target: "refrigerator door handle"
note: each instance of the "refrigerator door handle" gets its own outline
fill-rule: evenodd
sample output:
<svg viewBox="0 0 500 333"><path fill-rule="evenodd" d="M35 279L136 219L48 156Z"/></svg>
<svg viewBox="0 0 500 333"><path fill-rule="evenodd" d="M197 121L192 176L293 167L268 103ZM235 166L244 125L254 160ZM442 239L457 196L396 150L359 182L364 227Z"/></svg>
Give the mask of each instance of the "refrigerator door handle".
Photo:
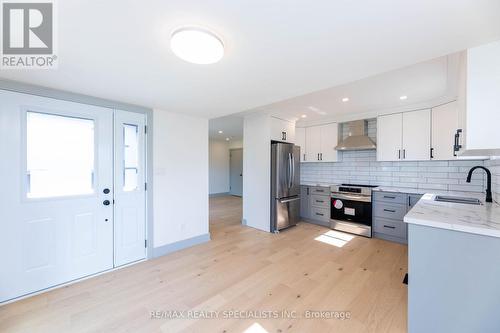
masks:
<svg viewBox="0 0 500 333"><path fill-rule="evenodd" d="M288 187L291 188L292 186L292 155L290 152L288 155Z"/></svg>
<svg viewBox="0 0 500 333"><path fill-rule="evenodd" d="M291 155L291 162L292 168L291 183L291 187L295 186L294 185L295 171L295 157L292 153Z"/></svg>
<svg viewBox="0 0 500 333"><path fill-rule="evenodd" d="M284 199L278 199L280 203L286 203L295 201L300 200L300 197L294 197L296 198Z"/></svg>

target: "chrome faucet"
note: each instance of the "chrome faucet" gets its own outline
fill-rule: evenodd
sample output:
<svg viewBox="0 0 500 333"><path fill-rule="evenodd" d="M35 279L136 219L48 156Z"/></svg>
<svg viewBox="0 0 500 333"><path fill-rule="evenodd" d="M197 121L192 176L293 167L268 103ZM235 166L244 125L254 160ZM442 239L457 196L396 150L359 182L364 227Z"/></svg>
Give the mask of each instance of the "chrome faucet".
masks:
<svg viewBox="0 0 500 333"><path fill-rule="evenodd" d="M474 166L474 167L470 169L466 180L469 184L471 181L472 174L475 169L484 169L487 175L487 181L486 198L485 202L492 202L491 182L491 173L489 169L485 167L481 166Z"/></svg>

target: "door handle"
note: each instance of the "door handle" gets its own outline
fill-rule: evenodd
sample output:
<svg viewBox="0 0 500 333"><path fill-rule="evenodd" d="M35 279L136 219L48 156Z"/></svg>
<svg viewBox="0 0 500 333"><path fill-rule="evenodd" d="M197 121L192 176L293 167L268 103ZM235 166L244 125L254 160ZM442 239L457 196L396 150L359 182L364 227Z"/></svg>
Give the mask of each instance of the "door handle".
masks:
<svg viewBox="0 0 500 333"><path fill-rule="evenodd" d="M103 203L103 205L107 206L110 205L110 201L108 200L104 200Z"/></svg>
<svg viewBox="0 0 500 333"><path fill-rule="evenodd" d="M110 193L110 189L109 188L105 188L103 191L104 194L109 194Z"/></svg>

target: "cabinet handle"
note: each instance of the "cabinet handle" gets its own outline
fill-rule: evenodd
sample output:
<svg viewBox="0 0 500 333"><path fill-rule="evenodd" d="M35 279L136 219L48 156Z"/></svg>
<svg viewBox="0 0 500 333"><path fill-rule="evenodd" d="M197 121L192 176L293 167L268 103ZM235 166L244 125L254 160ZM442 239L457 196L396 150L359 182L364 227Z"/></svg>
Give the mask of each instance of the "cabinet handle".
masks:
<svg viewBox="0 0 500 333"><path fill-rule="evenodd" d="M310 190L308 186L307 188L307 195L309 195L309 190Z"/></svg>
<svg viewBox="0 0 500 333"><path fill-rule="evenodd" d="M320 192L322 193L325 191L321 189L317 189L316 192Z"/></svg>
<svg viewBox="0 0 500 333"><path fill-rule="evenodd" d="M395 199L395 196L390 196L384 195L384 198L391 199Z"/></svg>
<svg viewBox="0 0 500 333"><path fill-rule="evenodd" d="M320 159L322 162L322 153L320 153Z"/></svg>
<svg viewBox="0 0 500 333"><path fill-rule="evenodd" d="M401 150L398 150L398 159L401 159Z"/></svg>
<svg viewBox="0 0 500 333"><path fill-rule="evenodd" d="M319 152L317 155L317 159L319 162L320 158L319 156L320 156Z"/></svg>
<svg viewBox="0 0 500 333"><path fill-rule="evenodd" d="M435 148L430 148L430 158L433 159L434 157L433 153L434 149Z"/></svg>
<svg viewBox="0 0 500 333"><path fill-rule="evenodd" d="M386 209L382 209L387 212L395 213L395 210Z"/></svg>
<svg viewBox="0 0 500 333"><path fill-rule="evenodd" d="M406 156L405 149L403 149L403 159L406 159Z"/></svg>
<svg viewBox="0 0 500 333"><path fill-rule="evenodd" d="M287 134L285 131L284 133L284 138L285 142L287 138Z"/></svg>
<svg viewBox="0 0 500 333"><path fill-rule="evenodd" d="M314 213L319 216L324 216L324 214L320 213L316 213L318 212Z"/></svg>
<svg viewBox="0 0 500 333"><path fill-rule="evenodd" d="M317 203L324 203L324 201L322 200L316 200Z"/></svg>
<svg viewBox="0 0 500 333"><path fill-rule="evenodd" d="M384 225L384 228L395 229L395 227L394 226Z"/></svg>
<svg viewBox="0 0 500 333"><path fill-rule="evenodd" d="M457 129L457 130L454 137L453 155L456 156L457 156L456 152L458 152L462 147L463 146L459 144L460 133L462 133L462 129Z"/></svg>
<svg viewBox="0 0 500 333"><path fill-rule="evenodd" d="M306 155L304 152L303 157L303 161L306 161Z"/></svg>

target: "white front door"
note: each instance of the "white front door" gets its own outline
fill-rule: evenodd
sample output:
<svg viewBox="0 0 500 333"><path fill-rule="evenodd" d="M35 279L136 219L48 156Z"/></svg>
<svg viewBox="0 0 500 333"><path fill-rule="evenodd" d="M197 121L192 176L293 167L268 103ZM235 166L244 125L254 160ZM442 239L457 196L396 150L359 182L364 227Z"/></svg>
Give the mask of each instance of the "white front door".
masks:
<svg viewBox="0 0 500 333"><path fill-rule="evenodd" d="M117 110L115 114L115 219L114 245L115 249L114 255L115 267L146 258L145 232L145 158L145 116L141 114Z"/></svg>
<svg viewBox="0 0 500 333"><path fill-rule="evenodd" d="M113 169L113 110L104 108L18 93L0 91L0 150L2 158L0 173L0 302L112 268L113 264L113 207L112 203Z"/></svg>
<svg viewBox="0 0 500 333"><path fill-rule="evenodd" d="M145 258L145 115L54 99L0 90L0 302L35 292Z"/></svg>

